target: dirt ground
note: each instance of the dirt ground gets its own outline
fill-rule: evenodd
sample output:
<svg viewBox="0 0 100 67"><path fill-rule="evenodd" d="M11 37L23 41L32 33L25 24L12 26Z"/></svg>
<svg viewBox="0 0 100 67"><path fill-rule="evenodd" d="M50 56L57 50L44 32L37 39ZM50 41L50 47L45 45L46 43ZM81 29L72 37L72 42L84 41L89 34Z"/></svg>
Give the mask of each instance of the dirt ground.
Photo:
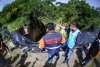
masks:
<svg viewBox="0 0 100 67"><path fill-rule="evenodd" d="M28 52L28 54L26 57L24 54L22 50L23 49L15 49L10 46L9 47L11 50L12 51L10 55L9 55L4 52L3 54L5 57L8 63L12 65L12 67L50 67L50 66L47 62L47 57L48 59L47 54L48 53L34 53ZM69 61L67 65L67 63L65 64L61 63L64 61L64 56L61 56L65 53L64 52L60 52L60 59L57 61L56 61L54 56L53 60L52 67L78 67L79 63L78 56L80 56L80 54L75 52L74 52ZM95 59L95 60L90 62L86 67L100 67L99 64L100 66L99 61L100 63L100 58L99 58ZM12 43L7 43L7 45L10 45ZM83 57L85 57L85 55L83 52Z"/></svg>

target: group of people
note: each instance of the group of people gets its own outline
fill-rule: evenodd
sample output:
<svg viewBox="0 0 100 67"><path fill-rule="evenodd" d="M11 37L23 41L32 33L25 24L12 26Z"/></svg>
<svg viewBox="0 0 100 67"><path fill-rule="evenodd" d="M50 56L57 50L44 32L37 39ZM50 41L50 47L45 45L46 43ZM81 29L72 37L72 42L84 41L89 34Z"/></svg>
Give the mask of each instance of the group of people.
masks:
<svg viewBox="0 0 100 67"><path fill-rule="evenodd" d="M68 38L66 39L59 33L54 31L55 27L54 23L48 23L46 26L46 31L47 33L43 36L39 42L39 47L41 51L44 51L46 49L48 52L48 63L52 64L52 60L54 56L56 56L56 60L58 60L60 58L59 54L61 47L63 50L63 48L65 49L66 47L65 57L65 61L64 59L63 63L68 63L68 62L76 48L79 46L82 38L81 37L81 32L78 28L76 24L76 22L72 22L71 24L70 22L70 26L69 28L62 26L58 24L55 26L57 26L67 31L68 35ZM82 60L82 67L84 67L90 60L96 58L99 54L100 56L100 31L99 31L97 39L94 41L89 50L85 58L83 59Z"/></svg>
<svg viewBox="0 0 100 67"><path fill-rule="evenodd" d="M47 33L43 36L39 42L39 47L41 51L44 51L46 49L48 52L48 63L52 64L53 57L56 56L56 60L59 60L60 56L59 54L60 50L60 49L64 49L66 50L65 52L65 56L64 54L65 58L66 59L62 62L64 63L68 63L68 62L76 48L79 46L82 38L81 37L81 32L78 28L76 24L76 22L72 22L71 24L70 22L70 27L67 28L67 27L62 26L58 24L55 25L65 30L65 32L66 30L68 34L68 38L66 39L61 35L62 34L54 31L55 30L55 26L54 23L48 23L46 26L46 31ZM90 60L96 58L99 54L100 56L100 29L99 31L98 36L96 40L94 41L89 49L89 50L85 58L83 59L82 60L82 67L84 67ZM4 50L2 49L6 50L7 53L10 52L8 47L7 46L6 44L5 46L5 41L3 39L1 33L0 35L0 51ZM8 38L9 30L8 32L6 28L5 28L3 29L2 29L4 33L4 39L6 40Z"/></svg>

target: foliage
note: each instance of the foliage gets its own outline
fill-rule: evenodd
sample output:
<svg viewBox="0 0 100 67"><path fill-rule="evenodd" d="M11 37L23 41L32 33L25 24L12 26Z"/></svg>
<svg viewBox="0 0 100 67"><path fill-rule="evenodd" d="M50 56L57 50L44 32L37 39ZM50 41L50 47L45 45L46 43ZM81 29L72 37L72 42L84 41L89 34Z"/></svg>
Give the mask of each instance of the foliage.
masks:
<svg viewBox="0 0 100 67"><path fill-rule="evenodd" d="M14 27L16 27L18 26L15 24L19 23L18 25L21 26L22 23L24 23L28 22L27 19L24 18L27 18L30 13L32 12L34 13L34 17L37 17L39 19L45 24L49 22L59 22L57 23L61 22L66 23L66 27L67 26L71 23L69 22L77 22L78 27L82 30L88 30L92 28L93 27L100 27L100 21L99 23L100 19L99 21L100 17L100 8L96 8L92 7L87 3L86 4L85 0L71 0L67 3L65 3L57 2L55 6L52 2L56 1L54 0L41 0L43 1L39 0L16 0L10 4L7 4L0 13L0 27L5 26L3 25L8 25L9 23L10 27L12 24L12 27L14 23L15 25Z"/></svg>

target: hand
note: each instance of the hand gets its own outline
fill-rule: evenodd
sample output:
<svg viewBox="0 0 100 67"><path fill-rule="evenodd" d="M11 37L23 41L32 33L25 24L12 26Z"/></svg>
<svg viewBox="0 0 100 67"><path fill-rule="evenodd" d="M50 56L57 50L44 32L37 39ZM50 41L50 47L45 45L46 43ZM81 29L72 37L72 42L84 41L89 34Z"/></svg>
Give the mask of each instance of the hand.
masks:
<svg viewBox="0 0 100 67"><path fill-rule="evenodd" d="M56 24L56 26L60 27L60 24Z"/></svg>
<svg viewBox="0 0 100 67"><path fill-rule="evenodd" d="M72 49L72 52L76 52L76 49Z"/></svg>
<svg viewBox="0 0 100 67"><path fill-rule="evenodd" d="M100 49L99 51L99 56L100 54Z"/></svg>
<svg viewBox="0 0 100 67"><path fill-rule="evenodd" d="M72 49L72 51L73 53L75 49Z"/></svg>
<svg viewBox="0 0 100 67"><path fill-rule="evenodd" d="M3 49L1 48L0 48L1 51Z"/></svg>

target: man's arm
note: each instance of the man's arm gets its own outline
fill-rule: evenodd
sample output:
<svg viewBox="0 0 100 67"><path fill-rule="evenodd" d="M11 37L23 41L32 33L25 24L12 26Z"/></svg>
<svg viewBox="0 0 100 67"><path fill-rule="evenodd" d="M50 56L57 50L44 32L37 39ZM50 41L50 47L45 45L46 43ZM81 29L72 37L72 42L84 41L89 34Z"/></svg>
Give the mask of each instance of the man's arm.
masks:
<svg viewBox="0 0 100 67"><path fill-rule="evenodd" d="M58 24L55 26L57 26L67 31L71 30L69 29L71 28L67 28L64 26L62 26Z"/></svg>
<svg viewBox="0 0 100 67"><path fill-rule="evenodd" d="M62 36L62 38L61 43L65 43L66 39Z"/></svg>
<svg viewBox="0 0 100 67"><path fill-rule="evenodd" d="M61 28L64 29L65 29L65 27L58 24L55 25Z"/></svg>
<svg viewBox="0 0 100 67"><path fill-rule="evenodd" d="M44 48L45 44L44 43L43 37L39 42L39 48Z"/></svg>
<svg viewBox="0 0 100 67"><path fill-rule="evenodd" d="M61 39L62 46L61 47L63 51L66 51L66 43L65 45L66 40L62 35L62 41Z"/></svg>
<svg viewBox="0 0 100 67"><path fill-rule="evenodd" d="M80 31L77 36L76 45L76 46L80 45L81 41L82 38L80 37L82 36Z"/></svg>
<svg viewBox="0 0 100 67"><path fill-rule="evenodd" d="M39 41L39 47L40 51L45 51L45 47L44 49L45 45L43 38Z"/></svg>

